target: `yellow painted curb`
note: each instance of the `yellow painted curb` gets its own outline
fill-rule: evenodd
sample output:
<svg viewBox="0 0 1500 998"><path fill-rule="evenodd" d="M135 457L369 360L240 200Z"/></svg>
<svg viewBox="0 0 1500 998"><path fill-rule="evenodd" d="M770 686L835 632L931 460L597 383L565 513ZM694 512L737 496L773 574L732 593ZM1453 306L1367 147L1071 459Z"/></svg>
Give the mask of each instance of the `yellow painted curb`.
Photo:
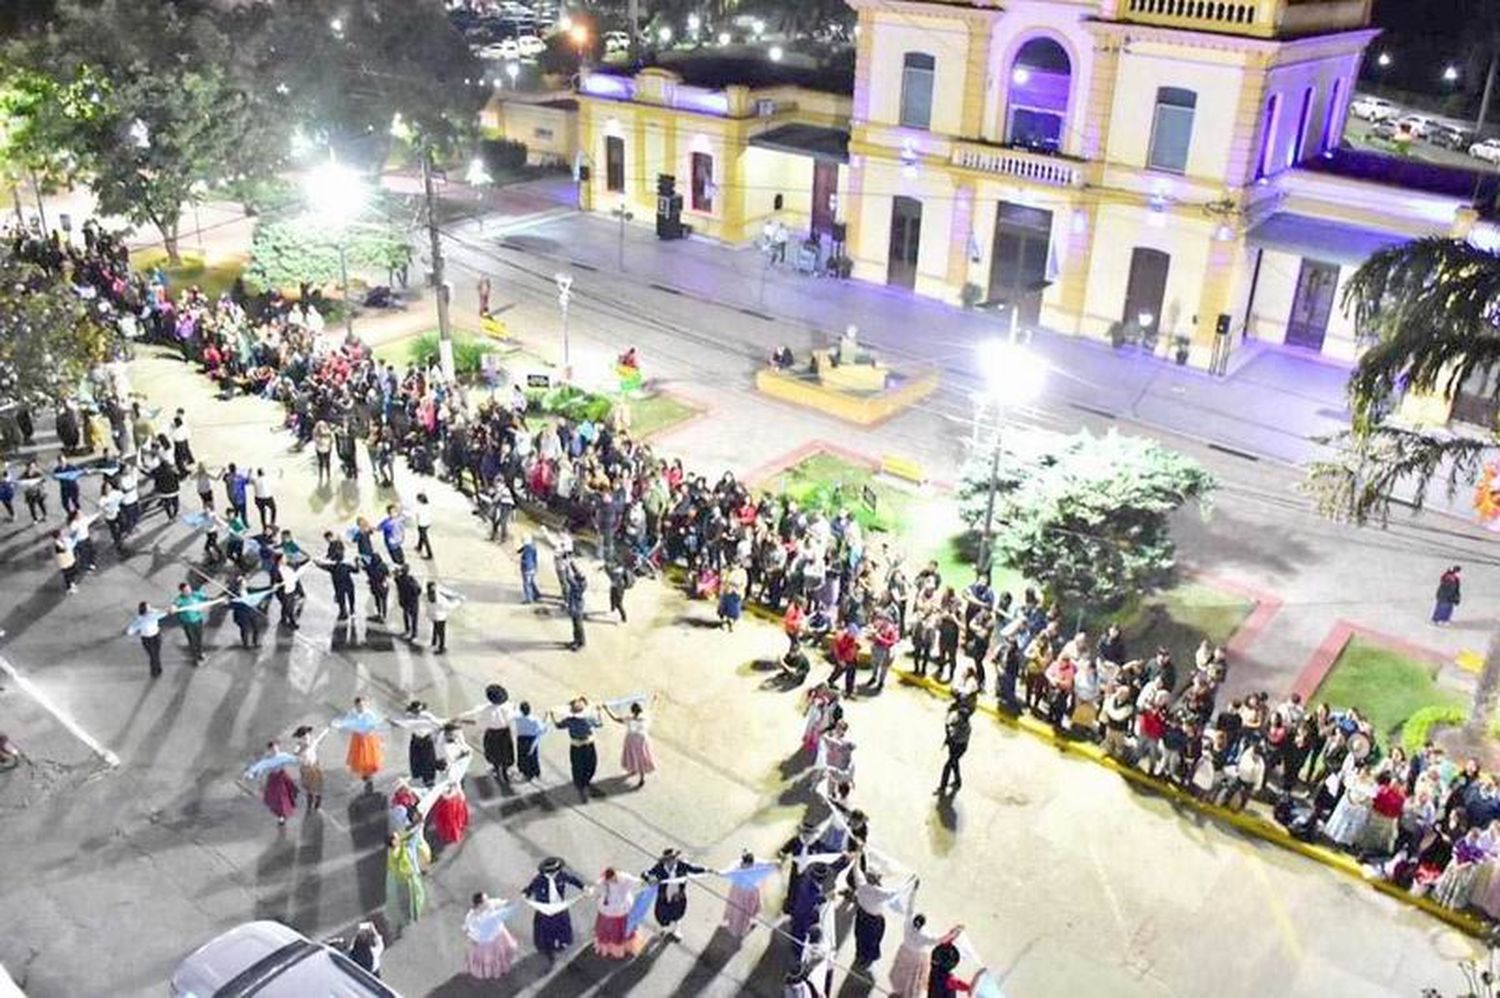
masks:
<svg viewBox="0 0 1500 998"><path fill-rule="evenodd" d="M1494 934L1494 927L1486 920L1467 913L1447 908L1426 897L1418 897L1390 882L1369 876L1351 855L1297 839L1278 824L1252 813L1234 811L1200 800L1175 785L1164 782L1109 756L1097 745L1060 736L1048 725L1028 715L1012 716L981 702L979 711L1009 726L1049 743L1062 752L1080 757L1110 770L1135 784L1247 834L1295 852L1360 881L1377 891L1419 909L1470 936L1487 940ZM948 687L930 678L899 669L892 671L902 684L921 688L944 699L951 695Z"/></svg>

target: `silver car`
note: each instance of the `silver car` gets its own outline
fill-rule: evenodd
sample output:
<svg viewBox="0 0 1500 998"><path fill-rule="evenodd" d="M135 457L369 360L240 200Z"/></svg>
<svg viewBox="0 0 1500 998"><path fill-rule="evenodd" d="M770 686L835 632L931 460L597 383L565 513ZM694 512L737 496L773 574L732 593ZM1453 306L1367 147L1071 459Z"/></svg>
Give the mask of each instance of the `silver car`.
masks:
<svg viewBox="0 0 1500 998"><path fill-rule="evenodd" d="M335 948L311 940L279 922L264 920L246 923L229 930L198 948L180 964L169 983L173 998L325 998L401 998Z"/></svg>

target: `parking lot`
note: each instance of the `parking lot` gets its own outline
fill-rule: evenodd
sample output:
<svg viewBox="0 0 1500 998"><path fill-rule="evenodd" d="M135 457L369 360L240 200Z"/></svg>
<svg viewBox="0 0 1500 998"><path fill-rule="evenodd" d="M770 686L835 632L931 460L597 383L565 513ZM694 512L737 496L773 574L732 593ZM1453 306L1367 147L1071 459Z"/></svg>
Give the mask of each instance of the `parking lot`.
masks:
<svg viewBox="0 0 1500 998"><path fill-rule="evenodd" d="M1474 121L1418 111L1371 95L1357 94L1351 104L1344 135L1344 140L1354 147L1407 156L1439 164L1470 169L1495 169L1500 160L1500 137L1481 141L1474 133Z"/></svg>

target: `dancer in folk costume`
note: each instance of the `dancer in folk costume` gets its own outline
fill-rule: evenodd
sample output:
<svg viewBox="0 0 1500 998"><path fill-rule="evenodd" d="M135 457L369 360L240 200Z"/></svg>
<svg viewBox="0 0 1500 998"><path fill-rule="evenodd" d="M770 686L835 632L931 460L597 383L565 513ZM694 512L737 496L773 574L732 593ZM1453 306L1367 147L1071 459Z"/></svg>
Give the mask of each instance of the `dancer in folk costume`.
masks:
<svg viewBox="0 0 1500 998"><path fill-rule="evenodd" d="M512 723L516 741L516 764L519 775L528 782L534 781L540 777L540 762L539 747L540 741L550 729L546 723L532 715L530 704L524 701L519 704L518 713Z"/></svg>
<svg viewBox="0 0 1500 998"><path fill-rule="evenodd" d="M687 905L686 884L691 876L708 873L706 868L682 861L679 849L669 847L663 851L657 863L642 874L643 879L657 888L654 904L654 913L657 923L669 939L680 939L675 926L685 916Z"/></svg>
<svg viewBox="0 0 1500 998"><path fill-rule="evenodd" d="M284 826L287 818L296 811L297 787L287 773L287 769L297 764L296 757L281 750L277 742L272 741L267 744L266 753L244 772L245 779L257 779L264 775L266 777L262 800L277 819L278 825Z"/></svg>
<svg viewBox="0 0 1500 998"><path fill-rule="evenodd" d="M757 922L762 906L762 882L778 868L776 863L758 863L750 852L744 852L739 866L721 873L730 883L722 923L729 932L738 939L745 938Z"/></svg>
<svg viewBox="0 0 1500 998"><path fill-rule="evenodd" d="M637 955L646 943L637 929L628 924L640 880L607 867L594 887L597 909L594 931L594 949L599 955L611 959L624 959Z"/></svg>
<svg viewBox="0 0 1500 998"><path fill-rule="evenodd" d="M886 930L886 909L912 895L918 885L914 876L893 887L883 886L880 874L874 872L862 873L859 863L851 866L851 874L856 884L854 895L856 904L854 930L856 944L855 967L868 968L880 958L882 941Z"/></svg>
<svg viewBox="0 0 1500 998"><path fill-rule="evenodd" d="M568 886L582 891L586 885L579 878L566 869L563 860L550 856L539 865L538 873L521 893L535 904L549 906L560 905L565 901ZM572 946L574 939L571 916L566 906L556 910L536 910L533 919L533 946L548 959L549 964L555 960L556 954Z"/></svg>
<svg viewBox="0 0 1500 998"><path fill-rule="evenodd" d="M386 905L389 924L399 927L405 922L413 922L418 919L425 904L425 888L422 878L423 867L431 862L431 854L424 837L424 826L427 816L437 801L440 791L436 789L427 791L410 809L408 826L404 830L391 832L387 839L387 862Z"/></svg>
<svg viewBox="0 0 1500 998"><path fill-rule="evenodd" d="M804 857L821 851L821 843L822 825L809 819L802 822L797 833L786 842L777 852L778 859L791 859L792 863L789 871L786 894L781 908L782 914L789 914L801 880L804 875Z"/></svg>
<svg viewBox="0 0 1500 998"><path fill-rule="evenodd" d="M443 728L443 767L447 777L433 809L433 821L438 839L446 845L452 845L462 840L470 820L470 809L462 785L473 754L456 723L450 722Z"/></svg>
<svg viewBox="0 0 1500 998"><path fill-rule="evenodd" d="M323 769L318 758L318 747L332 728L325 727L315 733L311 726L304 725L295 729L293 751L297 761L303 790L307 797L308 810L317 810L321 808L325 778Z"/></svg>
<svg viewBox="0 0 1500 998"><path fill-rule="evenodd" d="M379 732L386 722L380 714L367 707L362 697L356 697L350 712L331 721L331 727L346 732L349 737L346 763L352 775L364 781L366 792L373 792L373 776L380 771L383 763L383 746Z"/></svg>
<svg viewBox="0 0 1500 998"><path fill-rule="evenodd" d="M412 701L407 706L403 716L391 718L390 723L409 731L408 760L411 777L429 789L435 784L439 767L435 737L442 729L445 722L430 711L424 701Z"/></svg>
<svg viewBox="0 0 1500 998"><path fill-rule="evenodd" d="M607 703L603 707L604 712L614 721L625 725L627 730L622 747L621 766L627 774L638 777L637 787L643 786L646 774L656 770L649 731L650 719L645 713L641 702L637 700L630 704L628 717L621 718Z"/></svg>
<svg viewBox="0 0 1500 998"><path fill-rule="evenodd" d="M573 784L578 791L581 799L587 802L593 779L597 770L597 750L593 740L595 730L604 725L597 710L590 712L587 698L579 697L570 702L568 715L560 719L553 718L554 727L567 731L570 739L570 765Z"/></svg>
<svg viewBox="0 0 1500 998"><path fill-rule="evenodd" d="M957 925L941 936L924 932L926 921L925 915L915 914L907 923L901 944L889 972L891 993L899 998L926 998L928 991L930 952L936 945L950 943L963 931L963 925Z"/></svg>
<svg viewBox="0 0 1500 998"><path fill-rule="evenodd" d="M510 703L508 691L500 684L491 684L486 687L486 702L464 712L459 718L476 718L484 726L483 747L484 756L496 778L508 785L510 768L516 764L516 749L512 726L516 713L515 706Z"/></svg>
<svg viewBox="0 0 1500 998"><path fill-rule="evenodd" d="M465 968L468 974L478 979L497 979L509 972L514 963L518 950L517 942L508 929L506 921L519 907L519 902L490 898L482 891L474 894L464 921L464 932L469 944L466 957Z"/></svg>
<svg viewBox="0 0 1500 998"><path fill-rule="evenodd" d="M829 684L825 682L809 690L806 700L805 721L802 738L803 751L815 752L824 731L842 718L842 709L838 692Z"/></svg>

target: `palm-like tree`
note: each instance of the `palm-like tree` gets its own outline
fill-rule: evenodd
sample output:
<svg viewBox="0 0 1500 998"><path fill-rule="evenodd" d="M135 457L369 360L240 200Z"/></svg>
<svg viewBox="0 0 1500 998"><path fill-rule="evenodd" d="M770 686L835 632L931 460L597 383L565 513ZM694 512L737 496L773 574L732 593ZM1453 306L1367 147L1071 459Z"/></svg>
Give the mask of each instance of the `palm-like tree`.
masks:
<svg viewBox="0 0 1500 998"><path fill-rule="evenodd" d="M1429 238L1386 249L1369 258L1348 281L1341 304L1352 311L1358 328L1371 342L1352 375L1348 388L1353 416L1350 429L1329 441L1338 446L1336 457L1312 464L1307 485L1324 514L1358 523L1387 522L1395 489L1409 485L1419 508L1432 486L1442 484L1450 496L1477 479L1487 452L1500 443L1500 425L1472 435L1396 426L1385 419L1401 393L1412 391L1451 397L1470 377L1490 386L1500 404L1500 379L1484 377L1500 370L1500 256L1457 239ZM1467 727L1471 737L1484 734L1500 690L1500 629L1490 636Z"/></svg>

